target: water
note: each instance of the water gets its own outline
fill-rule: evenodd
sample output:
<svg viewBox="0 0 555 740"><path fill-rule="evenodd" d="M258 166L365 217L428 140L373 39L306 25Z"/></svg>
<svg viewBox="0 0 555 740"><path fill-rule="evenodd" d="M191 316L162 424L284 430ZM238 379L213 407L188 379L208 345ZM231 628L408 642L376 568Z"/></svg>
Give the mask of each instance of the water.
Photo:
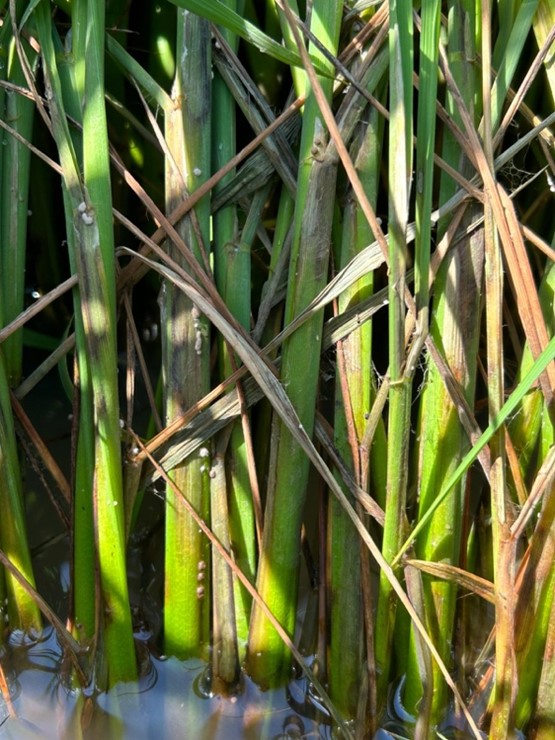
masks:
<svg viewBox="0 0 555 740"><path fill-rule="evenodd" d="M85 740L132 740L176 740L186 737L211 740L302 738L332 738L332 727L317 720L318 708L307 699L306 684L302 679L294 681L283 691L262 692L244 676L238 695L228 698L214 696L210 693L206 679L206 666L199 661L182 662L172 658L162 659L149 655L147 671L136 684L121 684L105 694L92 691L77 692L68 687L63 679L61 652L53 629L48 628L37 642L23 641L20 633L12 633L2 656L16 717L11 717L4 700L0 698L0 738L56 740L73 740L79 736L79 721L86 725ZM304 715L299 709L304 701L307 710ZM291 705L294 697L295 710Z"/></svg>

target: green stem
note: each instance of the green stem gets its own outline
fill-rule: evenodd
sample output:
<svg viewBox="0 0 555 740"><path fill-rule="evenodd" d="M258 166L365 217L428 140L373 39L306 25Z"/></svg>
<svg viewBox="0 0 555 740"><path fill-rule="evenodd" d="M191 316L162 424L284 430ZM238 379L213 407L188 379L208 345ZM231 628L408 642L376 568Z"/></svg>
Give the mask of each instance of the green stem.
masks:
<svg viewBox="0 0 555 740"><path fill-rule="evenodd" d="M276 419L274 426L276 438L266 506L264 534L257 583L260 594L278 620L290 635L294 632L300 552L300 531L310 464L290 432ZM305 106L300 150L298 186L286 308L286 322L291 321L326 284L337 168L333 157L329 160L325 155L327 141L315 97L311 94ZM323 316L321 311L316 317L308 321L285 342L283 347L281 380L307 434L312 434L318 380ZM254 606L251 624L248 653L248 669L255 680L264 686L282 682L290 659L286 648L260 608ZM314 2L311 30L319 39L326 39L330 51L336 51L341 17L341 3ZM321 84L327 98L331 99L332 85L329 79L321 79Z"/></svg>
<svg viewBox="0 0 555 740"><path fill-rule="evenodd" d="M408 457L412 368L405 369L405 278L407 266L406 232L407 228L412 157L412 8L394 1L390 7L389 41L390 63L389 189L389 243L388 247L389 279L389 369L390 379L388 425L387 488L382 552L386 562L391 563L403 538L408 470ZM396 596L386 574L381 571L375 630L375 649L378 674L378 697L386 696L385 688L390 679L391 648L396 612Z"/></svg>
<svg viewBox="0 0 555 740"><path fill-rule="evenodd" d="M166 209L170 213L183 198L183 188L192 193L208 176L210 157L210 57L209 28L205 21L178 9L176 55L178 63L171 96L175 104L166 114L166 141L175 163L166 161ZM167 490L165 558L164 643L167 653L182 658L205 656L208 645L210 592L207 542L186 509L181 497ZM164 287L161 319L166 423L181 414L209 391L209 325L190 300L169 282ZM204 452L197 451L171 472L172 479L201 516L209 518L208 498L209 481ZM177 226L178 231L199 261L209 242L209 201L205 197L197 206L194 213L187 216ZM167 248L171 257L184 267L186 263L176 247L170 243ZM198 231L194 228L193 217L198 225Z"/></svg>
<svg viewBox="0 0 555 740"><path fill-rule="evenodd" d="M364 627L362 605L362 591L370 585L362 581L361 546L352 523L336 499L331 497L328 527L331 609L330 618L330 646L328 671L331 697L345 717L355 718L360 700L358 689L362 676L361 646ZM338 376L344 376L343 384L338 380L336 386L335 443L344 460L351 460L355 479L361 487L367 479L366 461L361 453L361 445L371 404L372 376L372 324L368 322L341 342L338 348L342 361L338 362ZM381 149L380 138L384 128L379 125L377 113L374 109L368 113L370 121L366 126L360 125L352 147L356 167L371 203L376 204ZM340 268L344 267L352 258L372 241L372 233L355 199L351 195L344 213L341 247ZM343 293L338 302L339 313L373 294L374 274L370 273ZM373 651L373 645L366 645L367 651Z"/></svg>
<svg viewBox="0 0 555 740"><path fill-rule="evenodd" d="M250 213L240 235L236 205L232 204L219 209L213 216L215 268L216 282L219 291L230 312L247 331L250 327L251 311L251 249L263 202L259 203L260 196L255 195ZM253 497L248 472L248 458L244 435L240 422L236 422L233 427L226 455L226 465L229 506L229 532L237 564L250 579L254 579L256 563ZM217 170L231 159L236 153L236 102L219 72L213 81L213 169ZM239 642L241 658L244 656L252 600L242 585L234 578L235 618L237 634L228 638ZM237 363L229 346L220 342L220 371L223 378L231 375ZM221 29L223 36L233 50L237 48L238 38L227 29ZM215 194L221 192L234 176L233 170L220 182ZM224 5L234 11L239 12L237 0L226 0ZM217 592L214 598L224 603L227 597L224 592Z"/></svg>
<svg viewBox="0 0 555 740"><path fill-rule="evenodd" d="M103 8L92 3L78 2L74 5L72 20L78 29L87 29L85 34L76 33L74 52L83 59L87 58L87 65L76 70L76 88L81 101L87 99L83 119L83 180L80 172L65 116L62 91L53 41L49 6L43 1L35 10L50 101L53 133L58 147L71 214L67 227L74 235L74 258L79 280L80 308L85 338L78 352L85 352L91 371L94 441L93 499L95 529L102 598L102 621L107 675L100 674L99 682L110 686L120 681L135 679L136 670L131 619L127 590L117 374L114 254L108 149L104 101L103 39L105 30Z"/></svg>

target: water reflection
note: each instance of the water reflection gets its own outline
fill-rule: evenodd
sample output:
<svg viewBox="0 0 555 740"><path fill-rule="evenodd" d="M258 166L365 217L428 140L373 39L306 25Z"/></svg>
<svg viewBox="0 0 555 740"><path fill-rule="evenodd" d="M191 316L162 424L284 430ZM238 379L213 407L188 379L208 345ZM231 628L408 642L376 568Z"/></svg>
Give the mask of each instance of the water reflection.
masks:
<svg viewBox="0 0 555 740"><path fill-rule="evenodd" d="M262 737L273 738L314 738L331 739L332 733L316 697L311 696L309 684L302 679L292 681L287 690L262 692L244 676L236 694L226 698L213 695L210 689L210 671L199 661L179 661L173 658L158 658L152 655L142 662L144 672L136 684L120 684L109 692L99 693L92 688L84 692L73 690L62 677L62 655L54 630L48 628L38 640L26 640L18 633L12 634L2 657L8 680L16 716L12 718L0 698L0 737L13 739L71 740L82 735L83 740L159 740L180 740L184 737L193 737L197 740L257 740Z"/></svg>

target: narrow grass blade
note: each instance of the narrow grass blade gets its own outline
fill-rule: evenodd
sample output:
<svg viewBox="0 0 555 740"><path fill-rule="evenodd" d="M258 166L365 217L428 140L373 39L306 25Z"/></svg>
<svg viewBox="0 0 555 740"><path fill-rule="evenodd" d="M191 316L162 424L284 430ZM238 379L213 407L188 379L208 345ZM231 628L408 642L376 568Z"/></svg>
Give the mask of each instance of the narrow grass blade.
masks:
<svg viewBox="0 0 555 740"><path fill-rule="evenodd" d="M107 51L110 55L121 67L129 78L142 89L145 94L153 101L165 112L171 110L171 98L161 86L126 50L121 44L108 33L105 40Z"/></svg>
<svg viewBox="0 0 555 740"><path fill-rule="evenodd" d="M498 37L494 52L493 63L497 68L497 76L494 83L491 95L492 103L491 115L492 121L492 130L495 131L500 121L505 100L532 25L532 21L538 7L538 0L523 0L519 5L517 14L513 21L503 25L509 30L508 37ZM508 16L501 11L502 16L506 22Z"/></svg>
<svg viewBox="0 0 555 740"><path fill-rule="evenodd" d="M289 65L302 66L301 60L298 53L282 46L269 36L248 21L243 18L219 0L211 0L207 3L200 0L170 0L176 5L229 30L233 34L252 44L262 52L268 54L277 60ZM320 74L332 76L329 68L314 56L314 64Z"/></svg>
<svg viewBox="0 0 555 740"><path fill-rule="evenodd" d="M538 45L541 48L551 30L555 25L555 9L550 0L539 0L536 13L533 22L534 33L536 37ZM550 89L553 103L555 104L555 71L553 63L553 49L544 61L545 71Z"/></svg>

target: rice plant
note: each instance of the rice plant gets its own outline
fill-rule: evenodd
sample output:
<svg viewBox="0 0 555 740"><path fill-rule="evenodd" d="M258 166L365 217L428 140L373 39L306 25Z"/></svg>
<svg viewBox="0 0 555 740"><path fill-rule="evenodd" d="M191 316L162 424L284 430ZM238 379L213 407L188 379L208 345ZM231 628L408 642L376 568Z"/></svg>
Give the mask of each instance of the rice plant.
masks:
<svg viewBox="0 0 555 740"><path fill-rule="evenodd" d="M551 0L379 2L192 0L30 1L0 2L0 602L5 628L0 646L0 684L5 718L13 734L25 720L18 682L17 649L33 650L53 628L65 737L105 732L122 737L148 699L142 691L162 653L199 676L183 698L183 720L202 723L198 694L241 705L245 730L256 709L252 686L286 692L300 728L310 715L339 737L373 737L379 729L394 736L551 737L555 729L553 687L553 544L555 345L553 304L555 220L550 209L555 194L555 11ZM171 735L173 705L166 685L159 730ZM123 684L133 698L128 702L112 690ZM271 733L271 711L256 732Z"/></svg>

